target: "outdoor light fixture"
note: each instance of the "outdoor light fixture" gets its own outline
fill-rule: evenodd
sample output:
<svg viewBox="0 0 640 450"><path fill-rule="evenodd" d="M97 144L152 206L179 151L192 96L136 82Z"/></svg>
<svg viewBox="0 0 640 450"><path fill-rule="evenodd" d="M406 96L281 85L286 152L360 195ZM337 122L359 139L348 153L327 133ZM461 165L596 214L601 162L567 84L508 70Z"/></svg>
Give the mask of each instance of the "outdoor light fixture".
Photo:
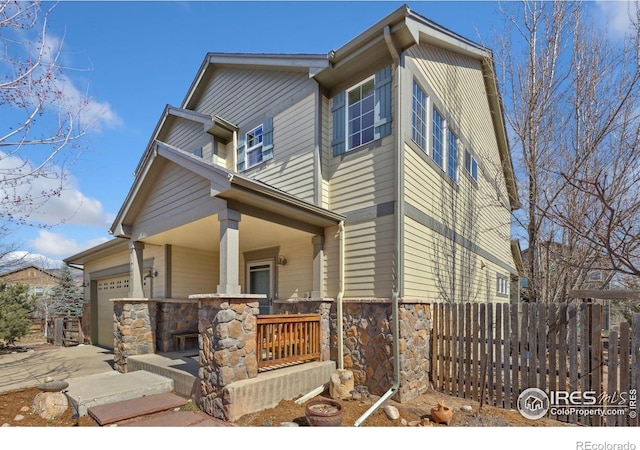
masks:
<svg viewBox="0 0 640 450"><path fill-rule="evenodd" d="M283 266L287 264L287 261L285 257L281 255L278 258L278 262L277 260L278 265L283 265Z"/></svg>

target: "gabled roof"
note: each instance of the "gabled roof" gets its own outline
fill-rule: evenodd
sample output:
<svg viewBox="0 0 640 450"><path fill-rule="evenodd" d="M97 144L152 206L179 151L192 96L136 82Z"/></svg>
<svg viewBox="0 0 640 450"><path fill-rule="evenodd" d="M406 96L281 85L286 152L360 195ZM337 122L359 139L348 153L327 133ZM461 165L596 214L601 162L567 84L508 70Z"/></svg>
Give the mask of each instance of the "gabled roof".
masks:
<svg viewBox="0 0 640 450"><path fill-rule="evenodd" d="M4 278L8 276L13 275L25 271L29 269L35 269L43 274L53 278L58 278L58 276L50 271L44 269L33 264L30 264L7 272L5 272L0 274L0 278Z"/></svg>
<svg viewBox="0 0 640 450"><path fill-rule="evenodd" d="M109 233L119 237L129 237L130 231L125 223L133 208L146 181L153 178L153 174L160 170L163 164L160 159L172 162L210 181L211 185L211 195L233 202L261 209L267 209L276 214L282 214L301 224L306 224L310 227L317 227L321 228L332 225L344 220L344 216L299 199L294 196L263 182L234 173L228 171L217 165L206 161L199 157L163 142L155 140L150 153L137 173L134 183L124 203L110 228Z"/></svg>

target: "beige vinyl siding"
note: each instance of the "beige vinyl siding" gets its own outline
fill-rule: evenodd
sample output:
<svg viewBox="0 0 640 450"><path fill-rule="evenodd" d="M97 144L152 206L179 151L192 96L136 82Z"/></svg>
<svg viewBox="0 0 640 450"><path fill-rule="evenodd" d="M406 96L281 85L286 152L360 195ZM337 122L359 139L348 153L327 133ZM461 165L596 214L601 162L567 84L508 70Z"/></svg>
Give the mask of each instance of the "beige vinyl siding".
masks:
<svg viewBox="0 0 640 450"><path fill-rule="evenodd" d="M336 225L336 227L325 228L324 261L324 291L325 297L336 299L340 289L339 282L340 277L339 270L340 238L339 229Z"/></svg>
<svg viewBox="0 0 640 450"><path fill-rule="evenodd" d="M257 179L306 201L314 203L314 168L315 116L315 96L311 94L273 118L273 134L274 156L272 160L245 171L244 175Z"/></svg>
<svg viewBox="0 0 640 450"><path fill-rule="evenodd" d="M331 111L330 100L322 95L322 129L321 140L322 144L321 149L321 183L322 189L321 202L320 206L329 209L330 193L330 167L334 164L332 150L330 143L332 138L331 118Z"/></svg>
<svg viewBox="0 0 640 450"><path fill-rule="evenodd" d="M225 67L221 67L216 69L206 82L202 94L196 103L195 110L213 116L217 115L242 127L253 113L268 114L268 110L274 110L274 106L287 100L295 93L303 90L310 81L307 72L300 72L252 69L250 70Z"/></svg>
<svg viewBox="0 0 640 450"><path fill-rule="evenodd" d="M219 254L216 252L209 252L183 247L173 246L171 266L172 270L172 298L186 298L192 294L198 294L215 293L218 285L219 269Z"/></svg>
<svg viewBox="0 0 640 450"><path fill-rule="evenodd" d="M173 163L168 162L156 179L134 223L134 230L145 230L146 235L152 235L172 228L216 213L221 201L210 196L210 182L188 170Z"/></svg>
<svg viewBox="0 0 640 450"><path fill-rule="evenodd" d="M386 215L374 220L355 224L347 224L346 229L345 252L345 298L390 298L392 293L394 270L394 215Z"/></svg>
<svg viewBox="0 0 640 450"><path fill-rule="evenodd" d="M412 61L408 66L420 72L417 78L428 92L431 101L437 105L464 145L459 147L459 184L453 186L445 172L433 164L429 164L430 158L415 145L406 144L404 150L404 195L406 203L416 208L422 216L436 222L441 229L453 230L465 241L480 249L478 254L464 246L443 237L441 233L409 217L405 217L404 235L405 269L404 295L440 300L447 300L441 289L446 286L456 299L486 300L495 296L495 272L508 273L504 266L515 267L510 249L510 211L505 201L507 196L497 144L479 61L443 50L424 45L409 51ZM463 157L465 146L475 153L479 165L477 185L464 172ZM477 268L481 262L486 266L481 274ZM410 109L407 113L409 128L411 115Z"/></svg>
<svg viewBox="0 0 640 450"><path fill-rule="evenodd" d="M280 254L286 257L288 263L283 266L278 266L278 290L277 295L279 299L284 299L309 296L313 288L313 248L310 235L302 238L283 242L280 246Z"/></svg>
<svg viewBox="0 0 640 450"><path fill-rule="evenodd" d="M158 137L158 139L168 144L181 149L190 153L203 146L207 143L211 141L211 136L204 132L204 128L202 123L196 122L179 117L171 117L169 124Z"/></svg>
<svg viewBox="0 0 640 450"><path fill-rule="evenodd" d="M257 179L309 202L314 202L314 165L313 156L315 141L316 116L315 95L316 84L308 77L308 72L267 70L251 70L223 67L215 70L208 80L200 98L196 103L196 110L206 114L217 115L238 125L240 136L253 128L269 117L273 117L273 159L243 172L244 175ZM230 144L225 147L227 157L226 168L233 170L230 155L237 150Z"/></svg>

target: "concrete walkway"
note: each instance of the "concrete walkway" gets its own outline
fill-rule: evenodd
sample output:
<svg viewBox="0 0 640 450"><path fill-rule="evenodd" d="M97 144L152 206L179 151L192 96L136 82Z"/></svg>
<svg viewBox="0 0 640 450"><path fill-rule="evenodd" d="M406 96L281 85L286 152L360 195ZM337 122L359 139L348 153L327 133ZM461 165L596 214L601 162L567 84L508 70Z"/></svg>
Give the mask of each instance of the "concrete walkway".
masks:
<svg viewBox="0 0 640 450"><path fill-rule="evenodd" d="M113 352L99 347L88 345L80 345L72 347L53 347L40 350L0 355L0 392L7 392L35 386L44 382L45 378L50 377L56 381L113 371Z"/></svg>

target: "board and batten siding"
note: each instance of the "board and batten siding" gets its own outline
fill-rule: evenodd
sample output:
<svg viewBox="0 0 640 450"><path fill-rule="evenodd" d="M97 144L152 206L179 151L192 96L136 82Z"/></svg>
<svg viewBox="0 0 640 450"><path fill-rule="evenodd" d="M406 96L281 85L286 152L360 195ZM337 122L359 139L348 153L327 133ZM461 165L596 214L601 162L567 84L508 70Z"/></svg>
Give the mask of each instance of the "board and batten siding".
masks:
<svg viewBox="0 0 640 450"><path fill-rule="evenodd" d="M147 236L152 235L216 213L221 207L223 201L211 197L211 185L208 180L172 162L167 162L157 177L147 196L134 224L133 236L137 230L144 230Z"/></svg>
<svg viewBox="0 0 640 450"><path fill-rule="evenodd" d="M217 288L219 275L219 254L216 252L210 252L189 248L177 246L172 246L171 268L172 272L172 298L187 298L192 294L200 294L215 293Z"/></svg>

